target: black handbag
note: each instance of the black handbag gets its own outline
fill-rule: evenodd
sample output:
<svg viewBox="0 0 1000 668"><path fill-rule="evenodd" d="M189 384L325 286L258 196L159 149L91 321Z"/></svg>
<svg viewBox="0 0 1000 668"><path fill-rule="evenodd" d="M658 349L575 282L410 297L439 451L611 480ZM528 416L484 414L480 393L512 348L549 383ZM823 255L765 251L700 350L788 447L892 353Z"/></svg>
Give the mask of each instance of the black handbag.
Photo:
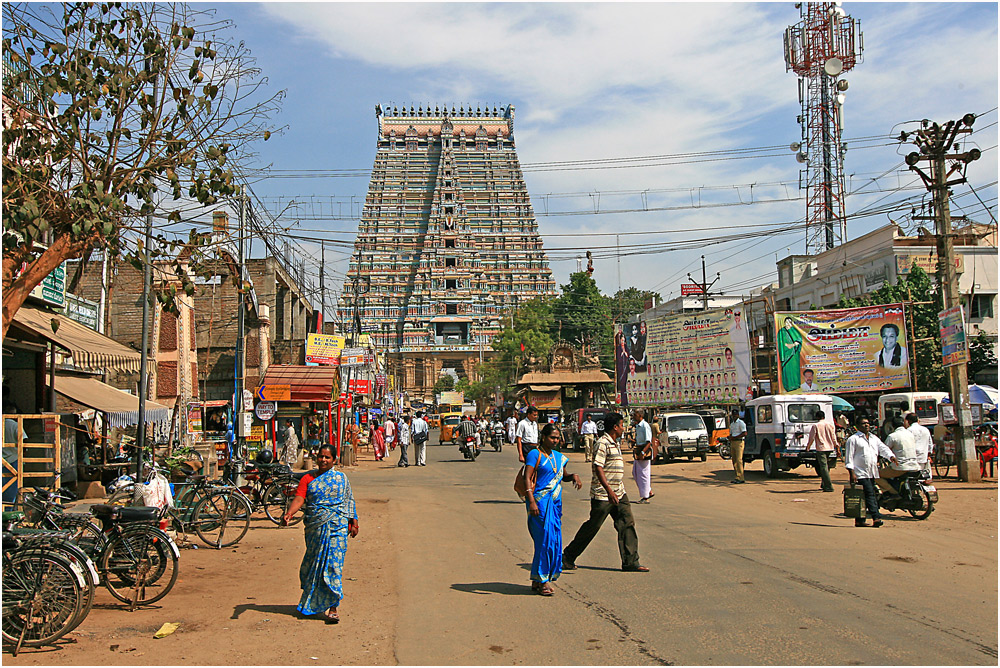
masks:
<svg viewBox="0 0 1000 668"><path fill-rule="evenodd" d="M866 519L866 512L864 500L864 492L862 488L856 487L852 482L850 487L844 489L844 513L846 517L857 519Z"/></svg>

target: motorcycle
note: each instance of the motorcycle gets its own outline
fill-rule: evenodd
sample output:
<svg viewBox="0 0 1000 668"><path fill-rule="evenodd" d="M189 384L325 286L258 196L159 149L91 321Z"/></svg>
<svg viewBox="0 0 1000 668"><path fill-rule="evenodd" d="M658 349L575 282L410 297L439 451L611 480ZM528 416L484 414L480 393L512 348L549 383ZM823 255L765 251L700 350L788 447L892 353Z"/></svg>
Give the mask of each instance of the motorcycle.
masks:
<svg viewBox="0 0 1000 668"><path fill-rule="evenodd" d="M726 438L718 438L718 453L721 458L728 461L731 457L731 451L728 439Z"/></svg>
<svg viewBox="0 0 1000 668"><path fill-rule="evenodd" d="M502 451L502 446L506 435L506 431L502 423L496 422L492 428L491 433L491 445L496 452Z"/></svg>
<svg viewBox="0 0 1000 668"><path fill-rule="evenodd" d="M460 437L460 448L465 458L475 461L479 453L476 436L467 436L465 437Z"/></svg>
<svg viewBox="0 0 1000 668"><path fill-rule="evenodd" d="M897 509L908 511L912 517L921 520L925 519L933 512L934 504L938 502L938 494L935 487L926 481L930 478L928 471L907 471L901 476L889 479L889 482L898 493L898 497L884 494L880 491L878 495L878 501L879 507L887 511L891 512Z"/></svg>

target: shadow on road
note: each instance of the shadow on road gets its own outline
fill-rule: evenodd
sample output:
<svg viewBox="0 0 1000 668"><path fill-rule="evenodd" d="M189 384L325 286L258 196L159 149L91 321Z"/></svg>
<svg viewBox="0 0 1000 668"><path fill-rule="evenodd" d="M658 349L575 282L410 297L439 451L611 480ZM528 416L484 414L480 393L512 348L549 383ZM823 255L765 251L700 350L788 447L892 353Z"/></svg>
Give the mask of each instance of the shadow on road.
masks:
<svg viewBox="0 0 1000 668"><path fill-rule="evenodd" d="M811 526L833 528L840 528L849 527L853 528L853 525L845 523L841 524L829 524L806 522L789 522L789 524L803 526Z"/></svg>
<svg viewBox="0 0 1000 668"><path fill-rule="evenodd" d="M452 589L469 593L482 594L527 595L532 595L532 591L529 585L525 585L501 582L487 582L483 583L456 583L451 585Z"/></svg>
<svg viewBox="0 0 1000 668"><path fill-rule="evenodd" d="M271 605L263 604L241 604L235 606L233 613L230 619L238 619L243 612L250 611L255 611L270 614L284 615L300 619L306 618L306 616L301 614L297 609L296 605L290 604L275 604Z"/></svg>
<svg viewBox="0 0 1000 668"><path fill-rule="evenodd" d="M509 504L524 505L524 501L514 500L476 500L472 503L481 504Z"/></svg>

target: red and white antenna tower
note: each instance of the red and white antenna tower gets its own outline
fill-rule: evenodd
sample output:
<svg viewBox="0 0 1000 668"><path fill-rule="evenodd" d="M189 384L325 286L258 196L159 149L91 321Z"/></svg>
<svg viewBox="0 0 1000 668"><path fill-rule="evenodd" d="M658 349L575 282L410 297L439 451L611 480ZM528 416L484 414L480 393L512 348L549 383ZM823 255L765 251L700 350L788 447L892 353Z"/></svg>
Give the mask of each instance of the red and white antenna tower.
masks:
<svg viewBox="0 0 1000 668"><path fill-rule="evenodd" d="M862 61L863 39L859 22L846 15L839 2L804 2L795 4L800 11L801 22L786 29L784 40L786 69L795 72L799 78L800 122L803 140L790 145L798 161L807 165L804 171L806 190L806 254L818 254L846 241L844 158L847 146L842 142L844 93L848 87L848 81L839 77Z"/></svg>

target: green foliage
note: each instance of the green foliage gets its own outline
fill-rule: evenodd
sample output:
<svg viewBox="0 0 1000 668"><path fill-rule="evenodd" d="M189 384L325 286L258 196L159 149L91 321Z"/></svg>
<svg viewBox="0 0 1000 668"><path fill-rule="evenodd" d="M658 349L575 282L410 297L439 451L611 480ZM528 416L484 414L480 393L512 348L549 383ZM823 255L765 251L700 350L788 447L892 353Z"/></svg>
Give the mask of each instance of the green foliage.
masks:
<svg viewBox="0 0 1000 668"><path fill-rule="evenodd" d="M563 293L553 301L552 311L553 325L557 339L568 342L582 349L596 349L604 366L611 367L613 363L613 324L609 298L601 294L593 278L585 271L571 274L569 283L561 286Z"/></svg>
<svg viewBox="0 0 1000 668"><path fill-rule="evenodd" d="M142 257L142 251L129 243L126 232L148 214L157 214L173 223L182 219L179 207L164 207L165 201L187 199L210 207L238 192L233 169L249 157L252 144L271 135L270 115L278 110L283 93L271 94L243 42L225 40L231 24L216 20L212 12L174 4L3 4L3 48L6 61L3 94L12 122L3 132L4 266L3 287L7 289L18 279L7 263L30 264L43 255L39 243L58 248L59 257L46 257L46 265L81 256L91 248L104 247L113 257L121 254ZM157 235L159 251L149 250L152 258L174 249L179 242ZM173 295L163 295L163 305L171 304Z"/></svg>
<svg viewBox="0 0 1000 668"><path fill-rule="evenodd" d="M619 290L610 299L611 314L614 322L623 322L633 315L643 312L646 300L654 297L657 303L662 299L659 293L650 291L641 291L633 286Z"/></svg>
<svg viewBox="0 0 1000 668"><path fill-rule="evenodd" d="M856 307L897 303L910 301L915 303L907 307L907 326L911 340L918 340L910 349L911 364L915 364L917 385L921 391L949 391L947 377L942 362L939 323L937 313L941 310L940 297L929 275L915 264L908 275L899 277L894 285L885 284L877 290L863 297L848 299L842 297L838 306L845 307Z"/></svg>
<svg viewBox="0 0 1000 668"><path fill-rule="evenodd" d="M444 374L439 377L432 390L436 393L451 391L455 388L455 378L449 374Z"/></svg>
<svg viewBox="0 0 1000 668"><path fill-rule="evenodd" d="M979 332L977 336L969 340L969 346L970 360L968 364L968 375L972 383L974 377L978 372L989 369L996 369L998 361L995 352L994 343L992 339L983 332Z"/></svg>

